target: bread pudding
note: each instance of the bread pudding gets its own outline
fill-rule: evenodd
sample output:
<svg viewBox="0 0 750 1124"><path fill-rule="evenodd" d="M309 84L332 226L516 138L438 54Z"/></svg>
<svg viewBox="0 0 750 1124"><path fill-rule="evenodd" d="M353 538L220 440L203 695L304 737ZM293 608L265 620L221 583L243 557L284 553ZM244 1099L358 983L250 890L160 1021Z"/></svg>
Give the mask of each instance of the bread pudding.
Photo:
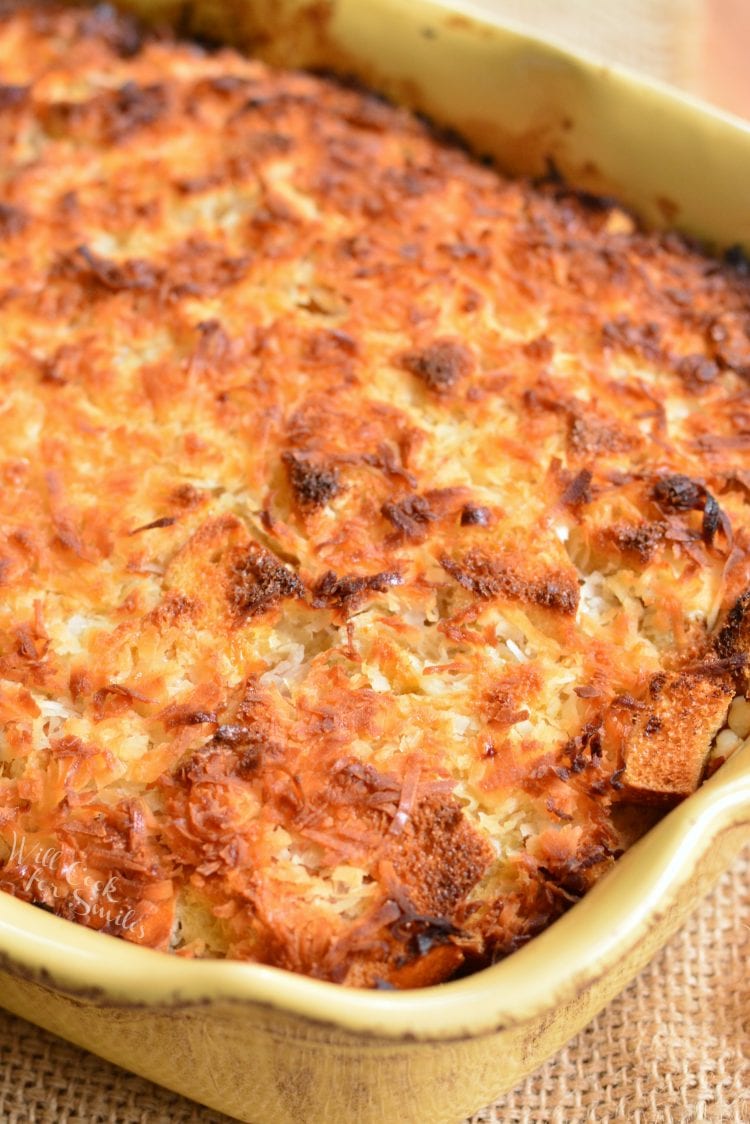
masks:
<svg viewBox="0 0 750 1124"><path fill-rule="evenodd" d="M0 2L0 888L74 921L183 957L233 957L355 986L405 988L435 983L489 964L522 945L579 899L654 816L689 794L750 732L747 674L750 623L750 267L736 248L719 260L675 234L649 233L613 201L570 191L552 175L542 184L504 177L417 117L353 86L143 31L110 9Z"/></svg>

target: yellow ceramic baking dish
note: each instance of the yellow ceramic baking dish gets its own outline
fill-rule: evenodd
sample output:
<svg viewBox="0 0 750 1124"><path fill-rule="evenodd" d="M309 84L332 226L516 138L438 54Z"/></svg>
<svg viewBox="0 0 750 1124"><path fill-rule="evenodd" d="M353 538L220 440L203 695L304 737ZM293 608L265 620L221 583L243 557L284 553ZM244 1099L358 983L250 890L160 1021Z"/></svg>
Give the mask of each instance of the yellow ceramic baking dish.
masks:
<svg viewBox="0 0 750 1124"><path fill-rule="evenodd" d="M340 1116L356 1122L455 1122L517 1082L566 1041L629 982L675 929L750 836L750 742L712 778L633 847L591 893L545 933L501 963L460 981L408 993L353 991L255 964L181 960L87 930L0 893L0 1004L120 1065L242 1120L326 1124ZM129 4L151 18L180 22L187 31L237 43L285 65L322 66L349 73L457 130L477 148L513 171L541 173L550 163L579 187L612 193L652 222L676 225L720 245L750 244L750 129L650 83L610 70L472 14L468 7L415 0L142 0Z"/></svg>

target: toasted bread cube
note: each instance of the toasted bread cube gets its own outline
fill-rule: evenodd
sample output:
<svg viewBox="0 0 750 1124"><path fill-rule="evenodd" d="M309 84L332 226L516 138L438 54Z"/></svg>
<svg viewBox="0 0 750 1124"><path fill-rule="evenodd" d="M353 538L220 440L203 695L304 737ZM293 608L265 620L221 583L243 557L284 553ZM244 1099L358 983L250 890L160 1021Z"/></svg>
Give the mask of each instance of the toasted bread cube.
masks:
<svg viewBox="0 0 750 1124"><path fill-rule="evenodd" d="M724 723L734 692L729 678L705 673L665 673L653 676L650 684L645 709L634 712L632 729L629 734L625 750L625 771L623 780L629 792L640 797L663 800L680 799L695 791L701 780L714 736Z"/></svg>

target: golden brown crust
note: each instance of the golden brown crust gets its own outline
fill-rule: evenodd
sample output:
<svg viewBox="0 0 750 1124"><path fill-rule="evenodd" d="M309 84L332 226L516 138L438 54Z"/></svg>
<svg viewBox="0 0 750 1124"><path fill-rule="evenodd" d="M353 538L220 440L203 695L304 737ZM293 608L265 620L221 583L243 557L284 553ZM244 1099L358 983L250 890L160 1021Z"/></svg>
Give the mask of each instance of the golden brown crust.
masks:
<svg viewBox="0 0 750 1124"><path fill-rule="evenodd" d="M619 208L548 185L506 180L376 97L309 75L273 72L236 54L146 37L109 11L2 4L0 14L0 879L6 888L66 916L184 956L243 956L356 986L419 986L491 962L531 937L582 895L621 850L622 800L674 800L695 788L734 692L746 690L750 582L750 278L742 256L721 265L673 235L647 235Z"/></svg>

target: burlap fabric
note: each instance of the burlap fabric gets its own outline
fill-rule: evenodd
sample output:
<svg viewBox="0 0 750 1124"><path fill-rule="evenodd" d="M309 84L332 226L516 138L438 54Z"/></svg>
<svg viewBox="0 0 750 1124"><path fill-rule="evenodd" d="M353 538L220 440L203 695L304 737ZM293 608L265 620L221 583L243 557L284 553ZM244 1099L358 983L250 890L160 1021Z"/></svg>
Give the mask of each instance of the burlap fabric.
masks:
<svg viewBox="0 0 750 1124"><path fill-rule="evenodd" d="M682 1124L693 1121L750 1122L750 853L748 849L683 929L640 977L565 1049L495 1105L475 1115L471 1124L578 1124L619 1121L629 1124ZM16 1018L0 1013L0 1123L8 1124L226 1124L227 1118L199 1107L82 1052Z"/></svg>

